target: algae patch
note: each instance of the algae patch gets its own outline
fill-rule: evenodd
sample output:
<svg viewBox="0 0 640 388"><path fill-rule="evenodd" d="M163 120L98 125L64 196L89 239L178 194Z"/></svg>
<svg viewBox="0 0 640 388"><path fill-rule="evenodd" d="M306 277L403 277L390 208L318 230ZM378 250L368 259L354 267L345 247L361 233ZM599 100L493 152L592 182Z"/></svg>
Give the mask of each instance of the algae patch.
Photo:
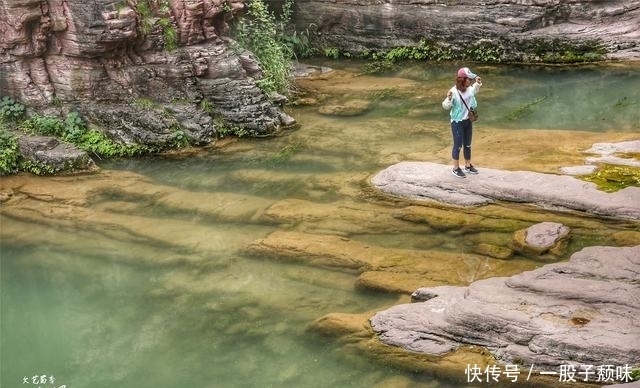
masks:
<svg viewBox="0 0 640 388"><path fill-rule="evenodd" d="M640 187L640 168L636 167L606 164L602 164L593 174L586 175L579 177L583 180L595 183L600 190L607 192L614 192L630 186Z"/></svg>

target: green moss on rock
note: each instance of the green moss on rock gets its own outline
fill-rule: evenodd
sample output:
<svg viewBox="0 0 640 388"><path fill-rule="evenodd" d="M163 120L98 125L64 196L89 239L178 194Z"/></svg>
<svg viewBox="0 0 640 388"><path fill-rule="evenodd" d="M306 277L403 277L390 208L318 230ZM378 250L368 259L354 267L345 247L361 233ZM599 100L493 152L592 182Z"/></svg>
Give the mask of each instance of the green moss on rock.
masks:
<svg viewBox="0 0 640 388"><path fill-rule="evenodd" d="M583 180L595 183L598 187L600 189L606 192L614 192L630 186L640 187L640 168L628 166L621 166L617 165L603 164L593 173L589 175L581 176Z"/></svg>

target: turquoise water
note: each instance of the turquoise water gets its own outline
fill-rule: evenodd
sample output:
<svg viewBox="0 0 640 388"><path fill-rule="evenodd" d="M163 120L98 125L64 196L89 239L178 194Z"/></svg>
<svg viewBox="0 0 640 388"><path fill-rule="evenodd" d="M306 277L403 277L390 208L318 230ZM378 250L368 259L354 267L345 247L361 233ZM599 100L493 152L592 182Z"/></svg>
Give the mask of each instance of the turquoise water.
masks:
<svg viewBox="0 0 640 388"><path fill-rule="evenodd" d="M398 371L379 365L375 365L358 355L340 354L330 339L317 336L307 330L307 324L321 315L334 311L359 312L390 301L388 297L354 292L347 276L307 267L251 261L238 257L227 257L207 263L207 269L195 270L184 266L132 265L112 259L128 247L109 246L103 243L99 250L89 255L38 247L22 248L2 248L2 387L21 387L23 376L53 375L59 383L72 387L176 387L181 386L216 387L324 387L331 385L350 387L368 387ZM332 276L334 284L315 282L324 276ZM79 234L78 245L83 246L91 236Z"/></svg>
<svg viewBox="0 0 640 388"><path fill-rule="evenodd" d="M158 206L151 195L101 191L81 206L85 209L123 218L125 224L93 222L55 223L43 216L41 221L2 217L0 236L1 387L23 387L23 377L55 376L55 386L103 388L108 387L391 387L398 377L409 387L449 387L447 383L411 373L371 360L367 355L308 329L313 321L331 312L362 313L394 305L398 296L355 289L355 274L243 255L243 247L280 229L333 234L390 247L443 247L464 252L468 247L459 243L461 233L411 229L397 230L371 219L364 225L328 212L325 219L302 219L277 224L260 221L245 213L224 217L188 210L190 198L185 194L183 207ZM319 115L317 106L288 107L300 126L272 139L243 140L221 149L211 149L190 157L141 158L101 164L105 171L132 172L160 188L190 193L237 194L253 198L266 206L292 199L330 205L341 200L375 214L395 204L371 197L365 180L384 166L405 159L419 158L447 147L448 139L421 130L424 120L447 121L439 105L441 95L448 87L452 65L418 66L392 74L420 84L420 90L376 94L365 91L336 94L322 103L329 104L352 98L372 98L372 109L354 118ZM479 108L484 125L507 128L640 132L640 75L637 67L614 66L544 67L477 66L472 69L486 80ZM163 241L144 235L132 236L126 224L139 222L137 217L154 222L159 230L170 230L178 225L200 241L189 246L169 237Z"/></svg>
<svg viewBox="0 0 640 388"><path fill-rule="evenodd" d="M558 129L594 131L598 132L610 130L640 132L640 69L637 65L615 64L607 66L597 65L584 65L571 67L549 66L494 66L469 64L473 71L483 78L484 85L478 96L479 107L483 124L516 129ZM410 108L427 109L422 118L442 120L442 110L439 103L449 87L453 85L453 78L448 74L463 64L455 65L425 64L404 69L400 75L421 82L421 87L416 89L414 95L427 94L435 88L439 96L423 100L407 101L406 96L396 99L396 104L389 109L375 109L369 113L377 117L390 116L401 116ZM397 72L388 75L396 76Z"/></svg>

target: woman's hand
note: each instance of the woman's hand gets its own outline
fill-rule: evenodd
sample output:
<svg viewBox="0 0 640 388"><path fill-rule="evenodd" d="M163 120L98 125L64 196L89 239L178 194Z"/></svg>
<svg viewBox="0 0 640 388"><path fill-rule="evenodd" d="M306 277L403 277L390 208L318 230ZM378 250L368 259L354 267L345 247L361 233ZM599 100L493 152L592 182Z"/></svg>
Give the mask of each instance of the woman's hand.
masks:
<svg viewBox="0 0 640 388"><path fill-rule="evenodd" d="M453 95L452 91L448 91L447 95L447 99L450 100L452 99L452 95Z"/></svg>
<svg viewBox="0 0 640 388"><path fill-rule="evenodd" d="M476 83L479 83L477 84L482 85L482 78L479 76L477 76L476 79Z"/></svg>

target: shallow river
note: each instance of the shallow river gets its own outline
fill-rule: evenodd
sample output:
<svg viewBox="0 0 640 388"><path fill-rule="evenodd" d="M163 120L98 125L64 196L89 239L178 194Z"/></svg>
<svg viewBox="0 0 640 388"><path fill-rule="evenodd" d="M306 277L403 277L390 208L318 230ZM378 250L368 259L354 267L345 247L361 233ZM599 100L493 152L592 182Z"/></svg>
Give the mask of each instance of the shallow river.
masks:
<svg viewBox="0 0 640 388"><path fill-rule="evenodd" d="M449 387L448 383L398 369L309 329L311 322L332 312L360 313L382 309L397 302L400 295L356 288L354 271L324 268L299 262L244 255L243 250L249 244L278 230L330 235L389 248L441 249L463 255L472 249L466 230L440 230L419 225L389 226L379 214L405 204L375 194L367 180L382 168L405 159L449 163L449 125L440 103L459 65L413 66L382 76L353 76L360 68L358 63L326 63L337 71L300 82L300 101L306 102L287 108L299 126L270 139L242 140L191 154L100 163L101 172L87 176L56 178L3 178L4 192L13 192L12 199L2 204L1 237L1 355L0 386L23 387L23 379L36 376L56 379L41 386L96 388L225 387ZM475 126L474 158L475 166L553 172L560 166L581 163L586 155L579 153L593 143L640 138L640 66L619 65L571 67L472 67L485 81L479 97L481 119ZM303 214L282 214L275 220L262 217L264 210L282 203L302 203ZM572 239L566 257L585 245L610 241L591 232ZM620 225L603 223L603 237ZM358 217L339 213L346 208L359 210Z"/></svg>

